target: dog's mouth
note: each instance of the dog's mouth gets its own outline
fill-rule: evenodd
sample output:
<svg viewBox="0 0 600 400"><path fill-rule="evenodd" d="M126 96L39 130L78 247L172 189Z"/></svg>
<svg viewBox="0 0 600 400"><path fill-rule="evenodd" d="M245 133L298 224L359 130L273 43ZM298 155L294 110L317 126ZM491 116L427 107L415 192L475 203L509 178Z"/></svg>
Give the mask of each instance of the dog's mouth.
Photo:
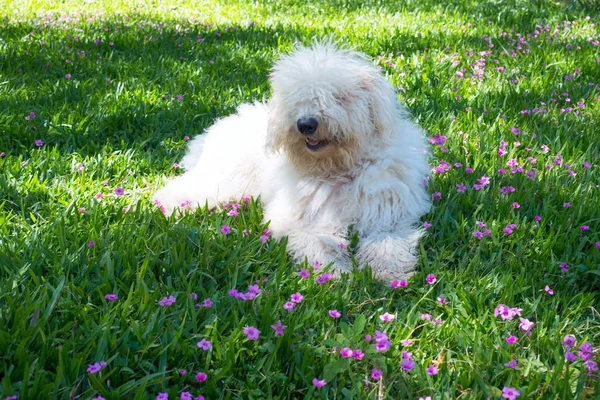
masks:
<svg viewBox="0 0 600 400"><path fill-rule="evenodd" d="M328 145L329 144L329 140L316 140L308 138L306 138L306 147L311 151L318 151L322 149Z"/></svg>

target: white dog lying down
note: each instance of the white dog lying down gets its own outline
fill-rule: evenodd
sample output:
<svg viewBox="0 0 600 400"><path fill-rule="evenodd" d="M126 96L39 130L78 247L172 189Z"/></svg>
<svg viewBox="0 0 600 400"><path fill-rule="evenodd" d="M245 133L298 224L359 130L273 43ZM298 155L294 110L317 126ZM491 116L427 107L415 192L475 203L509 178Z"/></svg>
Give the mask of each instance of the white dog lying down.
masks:
<svg viewBox="0 0 600 400"><path fill-rule="evenodd" d="M272 97L266 104L241 105L236 114L218 121L203 134L190 141L188 151L180 164L187 172L172 180L154 196L167 215L183 205L214 207L219 203L240 199L244 195L261 196L265 220L270 221L269 228L275 238L288 237L287 249L297 262L318 260L323 264L333 262L336 269L348 272L352 267L345 245L349 226L353 225L360 238L356 255L361 266L368 262L377 278L387 281L408 278L416 263L414 250L423 232L414 225L431 206L424 182L429 170L426 158L427 147L421 129L409 121L393 89L375 66L359 53L336 49L330 45L318 45L313 48L302 48L280 59L271 73Z"/></svg>

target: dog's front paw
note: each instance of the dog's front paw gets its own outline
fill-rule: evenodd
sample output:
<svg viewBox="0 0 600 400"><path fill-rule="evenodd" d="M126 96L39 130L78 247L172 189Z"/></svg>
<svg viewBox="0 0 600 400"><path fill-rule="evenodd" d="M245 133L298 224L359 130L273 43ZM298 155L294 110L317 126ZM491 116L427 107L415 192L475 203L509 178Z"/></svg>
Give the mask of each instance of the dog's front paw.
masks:
<svg viewBox="0 0 600 400"><path fill-rule="evenodd" d="M367 238L363 243L359 244L359 248L357 254L357 258L361 266L367 264L371 267L374 276L378 279L386 282L390 282L396 280L408 279L414 272L418 260L414 253L414 245L412 240L406 240L405 238L393 235L382 236L374 238Z"/></svg>

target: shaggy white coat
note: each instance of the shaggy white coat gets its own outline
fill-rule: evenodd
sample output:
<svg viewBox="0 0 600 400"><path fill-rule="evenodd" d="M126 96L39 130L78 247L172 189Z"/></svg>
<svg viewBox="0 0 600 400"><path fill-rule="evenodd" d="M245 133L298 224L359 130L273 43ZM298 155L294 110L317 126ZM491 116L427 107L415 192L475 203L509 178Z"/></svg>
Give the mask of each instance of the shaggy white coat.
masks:
<svg viewBox="0 0 600 400"><path fill-rule="evenodd" d="M313 48L302 48L281 58L275 65L271 75L272 97L267 104L257 103L240 106L236 114L219 120L203 134L190 141L187 153L180 164L186 172L169 183L154 196L167 214L184 205L214 207L221 203L240 199L243 195L261 196L265 220L270 222L269 228L275 238L288 237L287 249L297 262L318 260L325 264L333 262L336 269L348 272L352 267L348 252L342 248L350 225L358 232L360 239L356 255L360 267L368 262L377 278L388 281L408 278L416 263L414 249L423 233L416 226L421 215L429 210L430 204L424 181L429 172L426 156L427 149L421 128L409 121L393 89L375 66L359 53L336 49L330 45L319 45ZM298 131L297 121L308 116L319 121L318 131L309 137L312 144L322 141L327 144L318 151L308 149L307 138Z"/></svg>

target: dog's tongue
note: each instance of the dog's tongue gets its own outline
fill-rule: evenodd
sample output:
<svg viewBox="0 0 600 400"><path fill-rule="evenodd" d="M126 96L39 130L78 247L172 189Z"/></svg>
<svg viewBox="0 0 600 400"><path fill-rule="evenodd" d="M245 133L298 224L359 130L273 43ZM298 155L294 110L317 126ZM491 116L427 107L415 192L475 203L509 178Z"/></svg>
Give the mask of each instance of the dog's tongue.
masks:
<svg viewBox="0 0 600 400"><path fill-rule="evenodd" d="M315 146L319 144L321 142L317 140L308 139L307 141L311 146Z"/></svg>

